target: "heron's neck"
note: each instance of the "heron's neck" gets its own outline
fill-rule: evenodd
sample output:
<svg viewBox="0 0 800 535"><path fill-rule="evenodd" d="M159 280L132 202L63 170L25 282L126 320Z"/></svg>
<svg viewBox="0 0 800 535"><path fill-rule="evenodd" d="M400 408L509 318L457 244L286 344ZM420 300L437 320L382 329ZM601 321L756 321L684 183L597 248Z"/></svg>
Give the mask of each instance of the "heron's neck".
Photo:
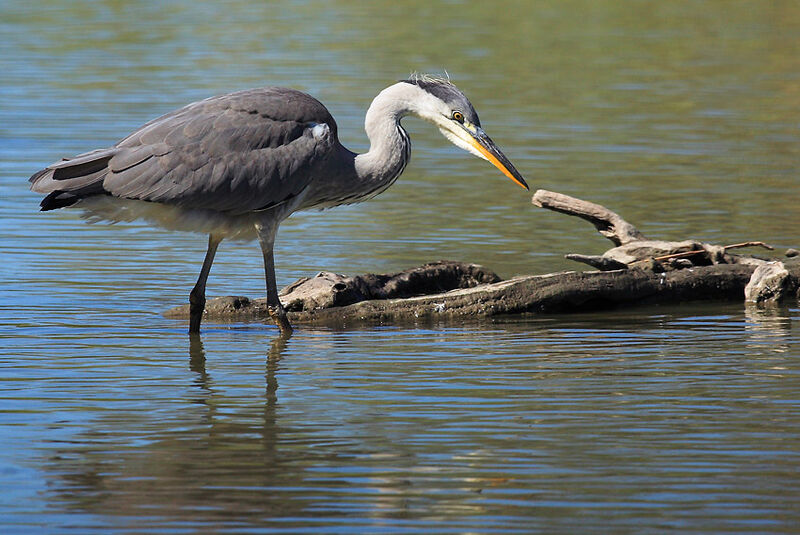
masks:
<svg viewBox="0 0 800 535"><path fill-rule="evenodd" d="M409 84L396 84L385 89L374 99L367 112L365 120L365 129L370 142L369 152L356 156L355 161L355 168L359 181L376 189L376 194L392 184L403 171L410 158L410 139L400 123L401 119L412 111L406 88Z"/></svg>

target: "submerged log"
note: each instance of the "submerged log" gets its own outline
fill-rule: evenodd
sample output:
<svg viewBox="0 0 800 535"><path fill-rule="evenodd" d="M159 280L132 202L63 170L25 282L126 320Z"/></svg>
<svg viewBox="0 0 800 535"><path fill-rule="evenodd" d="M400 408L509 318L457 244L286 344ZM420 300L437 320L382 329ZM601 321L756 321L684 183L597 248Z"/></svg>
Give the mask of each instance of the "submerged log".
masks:
<svg viewBox="0 0 800 535"><path fill-rule="evenodd" d="M442 261L391 274L369 274L350 277L327 272L299 280L283 289L279 294L292 322L337 324L361 322L399 322L411 320L480 317L503 314L573 312L631 305L706 300L743 300L763 304L798 298L800 283L800 257L794 256L785 262L734 254L729 251L745 247L771 248L760 241L721 246L691 240L676 242L650 240L616 213L602 206L554 192L538 190L532 199L535 205L588 220L617 246L599 256L570 254L566 257L590 265L600 270L583 272L572 271L517 277L503 281L494 273L479 265ZM209 300L205 307L208 319L236 321L268 318L266 299L250 299L246 297L223 297ZM190 308L186 305L166 311L165 316L173 318L188 318Z"/></svg>

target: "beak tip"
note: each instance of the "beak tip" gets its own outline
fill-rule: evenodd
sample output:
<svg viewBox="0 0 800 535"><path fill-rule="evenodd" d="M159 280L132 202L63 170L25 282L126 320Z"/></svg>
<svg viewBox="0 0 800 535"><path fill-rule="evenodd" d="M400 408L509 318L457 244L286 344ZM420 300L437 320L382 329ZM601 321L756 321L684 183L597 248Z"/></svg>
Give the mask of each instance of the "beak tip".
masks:
<svg viewBox="0 0 800 535"><path fill-rule="evenodd" d="M531 191L527 183L522 177L518 175L519 176L514 176L512 179L527 191Z"/></svg>
<svg viewBox="0 0 800 535"><path fill-rule="evenodd" d="M494 143L482 130L478 129L479 133L477 134L470 132L473 137L471 141L472 146L487 160L500 170L503 174L522 187L527 191L531 190L521 175Z"/></svg>

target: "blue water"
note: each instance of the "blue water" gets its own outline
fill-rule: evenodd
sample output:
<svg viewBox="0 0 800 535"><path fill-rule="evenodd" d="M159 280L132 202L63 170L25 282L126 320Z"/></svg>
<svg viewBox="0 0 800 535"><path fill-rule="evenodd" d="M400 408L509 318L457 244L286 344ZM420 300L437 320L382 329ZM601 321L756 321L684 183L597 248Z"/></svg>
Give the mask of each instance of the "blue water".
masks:
<svg viewBox="0 0 800 535"><path fill-rule="evenodd" d="M13 335L4 329L3 342L12 354L3 360L2 398L4 522L15 530L28 526L49 532L162 529L190 532L213 528L335 531L528 532L533 529L573 531L688 528L697 531L792 531L797 519L797 394L800 378L789 326L799 315L753 316L702 306L698 316L658 312L500 322L467 328L382 328L342 332L302 329L282 347L259 324L209 329L193 347L180 329L119 327L30 329Z"/></svg>
<svg viewBox="0 0 800 535"><path fill-rule="evenodd" d="M182 104L214 94L273 82L311 91L330 106L348 147L364 150L363 113L376 92L412 70L447 70L475 103L485 128L532 184L609 205L654 239L696 238L720 244L763 239L782 251L800 245L797 229L800 110L796 2L693 4L561 2L482 4L477 3L153 2L31 2L0 5L0 405L0 533L308 533L662 533L795 533L800 522L800 309L797 302L762 310L737 302L644 307L590 314L498 318L470 323L416 323L336 330L303 326L287 341L270 324L206 322L201 338L189 339L184 322L162 318L162 311L185 302L204 255L205 237L161 231L142 224L88 225L74 211L37 212L40 197L27 191L27 177L53 160L113 143L139 125ZM577 268L562 259L565 253L598 254L610 246L586 223L531 207L529 196L484 162L453 149L423 122L406 120L415 144L411 164L396 186L367 204L295 216L282 227L275 249L280 284L324 270L350 274L397 270L443 258L479 262L507 276ZM208 295L262 295L263 271L257 245L223 242L209 282Z"/></svg>

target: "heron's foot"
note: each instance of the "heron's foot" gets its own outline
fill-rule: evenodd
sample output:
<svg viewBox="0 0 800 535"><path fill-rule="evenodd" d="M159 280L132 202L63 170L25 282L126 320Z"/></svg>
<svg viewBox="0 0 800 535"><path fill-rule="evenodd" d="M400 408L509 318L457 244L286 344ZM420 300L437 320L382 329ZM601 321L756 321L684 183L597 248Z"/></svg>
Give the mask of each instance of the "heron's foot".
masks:
<svg viewBox="0 0 800 535"><path fill-rule="evenodd" d="M286 336L293 334L293 328L288 320L286 312L282 305L272 305L268 306L268 312L271 318L281 331L281 335Z"/></svg>

